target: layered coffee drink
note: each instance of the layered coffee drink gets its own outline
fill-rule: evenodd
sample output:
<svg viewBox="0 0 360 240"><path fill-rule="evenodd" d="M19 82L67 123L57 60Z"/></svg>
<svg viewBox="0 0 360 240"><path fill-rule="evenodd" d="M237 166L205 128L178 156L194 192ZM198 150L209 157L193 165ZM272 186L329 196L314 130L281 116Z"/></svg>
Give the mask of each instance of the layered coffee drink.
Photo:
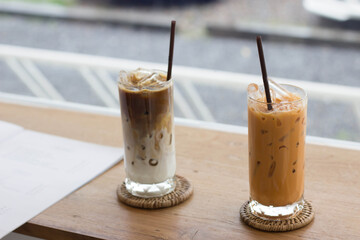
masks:
<svg viewBox="0 0 360 240"><path fill-rule="evenodd" d="M268 219L279 219L288 218L297 215L303 208L304 202L303 198L304 188L304 174L305 158L304 154L306 130L306 121L307 101L306 94L302 89L289 85L280 85L287 90L287 95L280 95L273 90L271 92L272 102L270 111L264 95L263 88L259 87L255 84L250 84L248 88L248 120L249 164L250 202L250 210L257 216Z"/></svg>
<svg viewBox="0 0 360 240"><path fill-rule="evenodd" d="M125 158L125 165L126 177L125 182L127 190L133 195L146 198L162 196L171 192L175 187L175 183L174 179L176 167L174 129L173 98L173 83L171 79L167 81L165 72L153 70L138 69L130 72L120 72L119 82L118 86L119 90L120 103L124 142Z"/></svg>

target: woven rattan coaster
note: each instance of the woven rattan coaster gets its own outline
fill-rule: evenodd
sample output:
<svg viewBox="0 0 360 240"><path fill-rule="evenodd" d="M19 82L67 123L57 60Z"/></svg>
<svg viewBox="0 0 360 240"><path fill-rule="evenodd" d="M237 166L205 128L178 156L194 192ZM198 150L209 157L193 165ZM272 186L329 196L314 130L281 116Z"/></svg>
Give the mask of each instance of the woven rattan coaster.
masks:
<svg viewBox="0 0 360 240"><path fill-rule="evenodd" d="M132 195L127 191L124 183L118 186L117 191L118 200L130 206L139 208L150 209L154 209L170 207L177 205L183 202L189 198L193 194L193 189L191 183L185 178L181 176L176 175L175 178L176 182L176 186L174 191L168 194L161 197L151 198L143 198L137 197Z"/></svg>
<svg viewBox="0 0 360 240"><path fill-rule="evenodd" d="M240 216L243 221L248 225L252 227L260 230L272 232L289 231L298 229L307 225L313 220L314 216L314 212L312 206L309 202L305 200L304 208L303 208L302 212L295 217L290 219L284 220L265 220L258 217L252 214L249 205L249 201L245 202L242 206L240 210Z"/></svg>

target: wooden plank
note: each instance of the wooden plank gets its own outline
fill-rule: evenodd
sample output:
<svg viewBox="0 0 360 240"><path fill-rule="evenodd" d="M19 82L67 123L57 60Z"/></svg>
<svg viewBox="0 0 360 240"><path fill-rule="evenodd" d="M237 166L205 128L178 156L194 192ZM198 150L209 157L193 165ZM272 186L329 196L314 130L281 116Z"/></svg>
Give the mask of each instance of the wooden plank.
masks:
<svg viewBox="0 0 360 240"><path fill-rule="evenodd" d="M330 238L341 239L352 239L360 237L358 225L360 221L360 166L359 151L313 145L306 145L305 197L313 203L316 213L314 222L304 228L292 232L280 233L266 233L249 228L240 221L239 210L242 203L248 199L249 190L248 177L247 136L235 134L176 126L177 173L188 178L194 184L194 195L186 202L173 208L156 210L145 210L128 207L118 202L116 196L116 187L124 179L124 171L122 162L82 188L52 206L22 226L17 231L28 235L51 239L85 239L228 239L254 238L285 239L326 239ZM85 141L115 146L122 146L120 118L67 111L29 107L0 103L0 120L12 122L30 129Z"/></svg>

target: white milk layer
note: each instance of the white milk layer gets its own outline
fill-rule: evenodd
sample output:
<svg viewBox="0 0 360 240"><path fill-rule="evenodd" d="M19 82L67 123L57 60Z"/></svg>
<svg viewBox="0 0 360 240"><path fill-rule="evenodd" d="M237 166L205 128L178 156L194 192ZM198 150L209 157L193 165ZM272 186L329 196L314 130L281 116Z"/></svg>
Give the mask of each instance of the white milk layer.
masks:
<svg viewBox="0 0 360 240"><path fill-rule="evenodd" d="M146 137L140 138L141 134L139 134L137 130L125 127L123 131L127 131L124 136L133 136L125 139L125 165L126 177L135 182L142 184L151 184L163 182L173 177L174 177L176 169L175 147L174 134L173 128L170 134L165 128L157 131L152 131L151 134L147 134Z"/></svg>

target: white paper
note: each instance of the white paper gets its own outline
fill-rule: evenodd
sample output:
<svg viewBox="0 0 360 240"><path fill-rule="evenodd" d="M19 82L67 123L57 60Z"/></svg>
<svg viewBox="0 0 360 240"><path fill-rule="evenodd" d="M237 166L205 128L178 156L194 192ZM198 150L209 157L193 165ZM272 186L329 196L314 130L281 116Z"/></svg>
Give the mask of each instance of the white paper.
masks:
<svg viewBox="0 0 360 240"><path fill-rule="evenodd" d="M26 130L19 131L15 130L14 135L7 138L7 140L0 141L0 239L67 195L99 175L122 159L123 153L123 149L92 144ZM0 121L0 134L2 125Z"/></svg>
<svg viewBox="0 0 360 240"><path fill-rule="evenodd" d="M0 143L5 140L11 137L16 136L16 135L24 130L23 128L17 125L10 123L2 121L0 121Z"/></svg>

